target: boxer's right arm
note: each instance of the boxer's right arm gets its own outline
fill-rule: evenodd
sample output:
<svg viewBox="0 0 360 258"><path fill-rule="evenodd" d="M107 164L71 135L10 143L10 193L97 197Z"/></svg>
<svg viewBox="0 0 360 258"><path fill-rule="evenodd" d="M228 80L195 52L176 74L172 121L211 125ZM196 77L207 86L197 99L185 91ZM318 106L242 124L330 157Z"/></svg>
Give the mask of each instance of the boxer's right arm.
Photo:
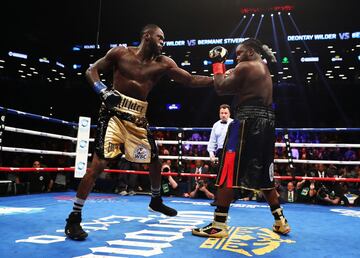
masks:
<svg viewBox="0 0 360 258"><path fill-rule="evenodd" d="M111 71L117 54L121 49L117 48L112 48L114 49L109 50L107 54L103 57L99 59L87 69L86 74L87 79L93 87L94 91L99 95L101 99L110 110L119 103L121 98L118 92L108 88L105 84L101 82L99 72L102 71L104 72Z"/></svg>

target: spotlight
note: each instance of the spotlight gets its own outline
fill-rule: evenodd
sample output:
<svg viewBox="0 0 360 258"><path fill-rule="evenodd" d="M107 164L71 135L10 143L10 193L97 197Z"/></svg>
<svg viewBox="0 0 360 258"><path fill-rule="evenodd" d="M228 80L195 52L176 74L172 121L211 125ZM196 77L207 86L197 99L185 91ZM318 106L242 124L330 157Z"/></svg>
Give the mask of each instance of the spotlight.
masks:
<svg viewBox="0 0 360 258"><path fill-rule="evenodd" d="M291 14L292 13L288 13L289 17Z"/></svg>
<svg viewBox="0 0 360 258"><path fill-rule="evenodd" d="M255 14L252 14L252 16L255 16Z"/></svg>
<svg viewBox="0 0 360 258"><path fill-rule="evenodd" d="M264 17L264 14L261 14L261 17Z"/></svg>
<svg viewBox="0 0 360 258"><path fill-rule="evenodd" d="M243 18L246 18L246 15L244 15Z"/></svg>
<svg viewBox="0 0 360 258"><path fill-rule="evenodd" d="M271 14L271 17L273 17L273 14Z"/></svg>
<svg viewBox="0 0 360 258"><path fill-rule="evenodd" d="M278 12L278 15L281 15L281 12Z"/></svg>

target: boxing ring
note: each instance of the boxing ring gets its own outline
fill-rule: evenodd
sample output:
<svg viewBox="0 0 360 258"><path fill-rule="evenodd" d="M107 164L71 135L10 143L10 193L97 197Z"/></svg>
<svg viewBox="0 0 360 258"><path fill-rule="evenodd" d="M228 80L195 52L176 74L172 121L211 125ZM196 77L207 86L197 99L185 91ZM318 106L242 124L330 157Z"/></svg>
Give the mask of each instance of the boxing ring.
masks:
<svg viewBox="0 0 360 258"><path fill-rule="evenodd" d="M0 251L1 257L30 257L34 258L53 257L99 258L134 257L245 257L359 257L360 249L358 242L360 238L360 207L325 206L295 203L283 203L284 212L292 228L291 233L285 237L271 232L273 219L267 204L253 201L237 201L231 204L229 224L230 228L229 237L225 239L200 238L191 235L191 228L206 224L212 219L214 208L210 206L210 200L194 199L175 197L164 197L165 203L178 210L179 214L174 218L148 212L149 197L144 195L126 196L111 194L91 193L83 210L83 229L89 232L89 238L80 242L67 239L64 234L65 219L71 210L75 193L69 190L68 192L8 196L0 197L1 235ZM3 132L21 133L66 140L77 141L75 137L48 133L2 125ZM63 155L74 158L76 154L72 152L42 150L1 146L2 151L7 152L32 153L46 155ZM289 157L285 159L276 159L277 163L291 163L359 165L360 161L352 161L296 160ZM34 170L72 172L75 168L36 168L0 167L0 171L24 173ZM290 143L290 147L319 147L360 148L360 144ZM8 114L25 116L57 123L68 124L63 121L7 109ZM198 157L184 156L180 152L178 156L160 156L160 158L183 160L208 160L208 157ZM207 144L207 142L186 141L181 138L174 141L157 141L163 144ZM340 178L324 179L296 176L295 180L309 179L316 180L329 180L359 182L359 179ZM110 170L106 172L119 173L147 173L146 171ZM332 129L321 129L321 130L346 131L358 131L355 128ZM176 130L180 133L189 129L167 128L152 128L159 130ZM275 143L279 147L288 148L288 143ZM194 176L181 170L181 176ZM291 180L293 177L278 177L278 179ZM164 175L180 175L176 171ZM69 123L69 126L76 127L77 123ZM214 175L199 175L206 177L214 177Z"/></svg>

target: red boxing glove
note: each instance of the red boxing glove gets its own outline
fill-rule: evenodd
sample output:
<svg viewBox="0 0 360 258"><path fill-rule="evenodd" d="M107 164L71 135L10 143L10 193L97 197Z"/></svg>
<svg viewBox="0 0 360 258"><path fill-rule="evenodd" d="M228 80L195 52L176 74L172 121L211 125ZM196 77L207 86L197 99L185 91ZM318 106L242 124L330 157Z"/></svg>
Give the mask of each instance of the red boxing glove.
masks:
<svg viewBox="0 0 360 258"><path fill-rule="evenodd" d="M209 51L209 56L211 60L213 63L212 68L213 66L213 73L214 75L219 74L224 74L226 70L225 67L224 63L228 54L228 50L220 46L217 46L215 47Z"/></svg>
<svg viewBox="0 0 360 258"><path fill-rule="evenodd" d="M215 75L218 74L224 74L226 70L225 65L224 63L213 63L212 66L213 70L213 74Z"/></svg>

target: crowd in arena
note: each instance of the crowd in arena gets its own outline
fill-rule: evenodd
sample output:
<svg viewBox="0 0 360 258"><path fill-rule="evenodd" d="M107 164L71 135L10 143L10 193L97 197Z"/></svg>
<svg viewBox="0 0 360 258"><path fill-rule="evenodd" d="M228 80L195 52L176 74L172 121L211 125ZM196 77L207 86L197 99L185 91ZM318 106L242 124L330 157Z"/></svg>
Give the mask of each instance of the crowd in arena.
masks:
<svg viewBox="0 0 360 258"><path fill-rule="evenodd" d="M305 203L331 205L360 206L360 182L348 182L303 180L299 181L293 180L283 180L275 179L277 192L281 203ZM13 182L9 184L0 184L0 195L29 194L34 193L64 191L76 189L80 179L74 178L73 173L63 172L22 172L12 173L2 172L0 180ZM216 192L215 179L210 178L179 176L163 176L162 183L162 195L204 199L213 200ZM360 178L360 165L316 164L294 164L294 170L286 163L274 163L274 176L302 176L326 178ZM120 195L127 195L144 194L149 192L150 183L147 175L140 175L116 173L103 173L98 179L93 191L100 192L116 193ZM175 172L203 174L217 174L217 166L209 161L202 161L201 157L209 157L206 145L182 144L182 150L183 156L194 156L200 159L195 161L183 161L180 167L177 159L162 159L162 172ZM69 167L73 165L73 158L51 155L39 155L20 153L10 153L2 152L1 166L20 167ZM355 161L360 159L360 149L355 148L293 147L291 151L293 159L313 160ZM289 132L290 143L339 143L356 142L356 135L335 133L295 132ZM109 163L109 168L115 169L138 170L147 171L149 166L130 163L124 159L120 158ZM265 202L260 193L247 190L241 188L236 194L235 200ZM179 150L179 145L171 145L158 143L159 156L178 156ZM71 144L65 144L58 141L41 141L43 149L62 149L66 151L71 151ZM209 131L189 133L184 134L184 140L195 141L209 141ZM156 140L175 140L178 132L165 131L155 131L154 135ZM287 152L285 147L275 147L275 159L287 159ZM276 142L284 142L284 132L278 132Z"/></svg>

